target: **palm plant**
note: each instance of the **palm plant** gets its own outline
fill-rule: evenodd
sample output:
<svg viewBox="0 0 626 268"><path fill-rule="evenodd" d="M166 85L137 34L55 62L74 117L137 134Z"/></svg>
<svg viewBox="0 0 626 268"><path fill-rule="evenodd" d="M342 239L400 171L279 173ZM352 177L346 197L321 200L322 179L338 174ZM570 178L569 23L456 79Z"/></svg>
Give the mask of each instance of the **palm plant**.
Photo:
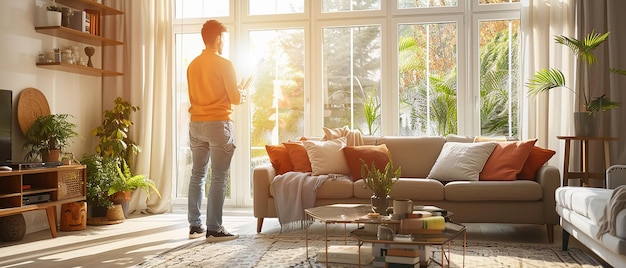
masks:
<svg viewBox="0 0 626 268"><path fill-rule="evenodd" d="M117 166L117 175L111 181L108 191L108 197L118 192L122 192L133 191L137 189L141 189L145 191L149 198L150 190L153 190L160 198L160 193L157 188L154 182L142 174L136 175L132 175L128 167L126 162L122 159L122 167Z"/></svg>
<svg viewBox="0 0 626 268"><path fill-rule="evenodd" d="M564 73L556 68L544 69L537 72L526 84L529 89L528 94L533 95L555 88L566 88L578 95L581 101L583 111L591 114L596 112L609 110L617 107L621 104L611 100L604 94L594 98L591 97L592 90L588 88L587 80L589 79L592 66L598 63L598 58L592 53L596 48L607 40L609 36L609 32L602 34L591 31L583 40L579 40L572 37L568 37L561 35L554 38L556 43L564 45L570 48L573 53L577 56L577 60L581 61L585 80L583 83L584 87L580 90L576 91L566 86ZM626 75L626 71L613 68L609 68L610 72Z"/></svg>

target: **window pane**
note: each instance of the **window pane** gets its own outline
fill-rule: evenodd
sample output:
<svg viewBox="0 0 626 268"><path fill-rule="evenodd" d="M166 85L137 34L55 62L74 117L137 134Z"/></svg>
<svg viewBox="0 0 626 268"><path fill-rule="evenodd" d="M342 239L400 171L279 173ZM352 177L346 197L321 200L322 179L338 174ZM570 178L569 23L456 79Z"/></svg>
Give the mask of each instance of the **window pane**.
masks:
<svg viewBox="0 0 626 268"><path fill-rule="evenodd" d="M366 135L372 135L379 134L380 120L381 49L381 26L332 27L323 28L323 57L324 113L324 127L335 128L346 126L359 130Z"/></svg>
<svg viewBox="0 0 626 268"><path fill-rule="evenodd" d="M229 0L213 0L209 1L205 0L175 0L175 15L177 19L190 18L197 18L220 17L225 17L229 15Z"/></svg>
<svg viewBox="0 0 626 268"><path fill-rule="evenodd" d="M176 58L175 62L176 73L175 88L178 102L176 104L176 113L177 133L178 139L176 157L176 172L177 176L176 185L176 197L187 197L188 193L188 186L191 173L192 162L191 159L191 151L189 145L188 127L189 125L189 115L188 110L190 106L188 93L186 72L189 64L194 58L200 54L205 47L200 33L186 33L184 34L175 34L175 40ZM223 37L224 43L223 57L228 57L229 53L228 47L229 39L228 33L224 33ZM230 182L227 183L227 197L230 197ZM208 187L209 183L205 185Z"/></svg>
<svg viewBox="0 0 626 268"><path fill-rule="evenodd" d="M481 135L493 135L518 136L518 108L519 80L519 42L518 37L520 26L520 20L495 20L479 22L480 36L480 69L481 121Z"/></svg>
<svg viewBox="0 0 626 268"><path fill-rule="evenodd" d="M250 110L251 124L250 128L251 156L251 169L262 164L269 164L269 160L264 146L270 144L277 144L289 140L294 140L304 135L304 104L305 40L304 29L279 29L275 30L259 30L250 32L250 55L254 55L249 59L250 73L257 71L249 89L247 99L250 103Z"/></svg>
<svg viewBox="0 0 626 268"><path fill-rule="evenodd" d="M398 26L398 45L399 94L400 101L399 105L400 135L445 135L457 132L457 50L456 23L433 23L429 24L404 24Z"/></svg>
<svg viewBox="0 0 626 268"><path fill-rule="evenodd" d="M260 15L283 14L300 14L304 13L304 0L249 0L249 15Z"/></svg>
<svg viewBox="0 0 626 268"><path fill-rule="evenodd" d="M322 13L340 12L355 11L378 10L382 9L381 8L381 0L365 0L361 1L351 0L322 0Z"/></svg>
<svg viewBox="0 0 626 268"><path fill-rule="evenodd" d="M398 9L406 9L419 8L440 7L456 7L458 4L457 0L398 0Z"/></svg>

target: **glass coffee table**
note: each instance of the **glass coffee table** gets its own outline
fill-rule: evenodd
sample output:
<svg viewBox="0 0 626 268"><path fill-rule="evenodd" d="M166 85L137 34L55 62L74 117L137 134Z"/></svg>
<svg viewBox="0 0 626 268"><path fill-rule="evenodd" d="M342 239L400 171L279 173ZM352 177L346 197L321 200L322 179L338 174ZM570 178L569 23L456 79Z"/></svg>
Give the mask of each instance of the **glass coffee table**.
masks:
<svg viewBox="0 0 626 268"><path fill-rule="evenodd" d="M324 231L326 254L326 262L328 265L328 224L344 224L344 244L347 244L347 224L373 224L378 225L383 224L394 228L400 225L401 220L392 219L388 216L373 217L373 218L368 217L368 213L372 212L370 204L335 204L305 209L305 213L310 221L316 220L324 223L325 227ZM464 260L466 243L466 228L462 225L450 222L446 222L445 230L439 233L433 234L420 234L397 236L403 239L391 240L378 240L376 231L371 231L360 228L350 232L350 235L358 240L358 251L360 256L360 248L364 243L420 245L440 245L442 248L442 268L444 264L444 259L448 259L447 263L449 266L450 242L463 234L463 246L464 250L463 259L464 264ZM308 248L308 228L306 228L306 258L309 259ZM444 248L447 244L448 248L448 255L445 254ZM446 217L452 215L450 212Z"/></svg>

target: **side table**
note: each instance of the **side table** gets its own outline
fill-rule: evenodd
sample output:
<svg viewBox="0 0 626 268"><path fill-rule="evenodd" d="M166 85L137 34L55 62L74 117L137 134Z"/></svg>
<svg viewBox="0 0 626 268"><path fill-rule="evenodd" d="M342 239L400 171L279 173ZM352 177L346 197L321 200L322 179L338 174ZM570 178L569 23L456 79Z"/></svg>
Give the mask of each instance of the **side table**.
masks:
<svg viewBox="0 0 626 268"><path fill-rule="evenodd" d="M605 171L610 167L611 161L610 163L609 141L616 140L614 137L597 137L575 136L557 136L558 139L565 141L564 156L563 177L562 186L568 186L568 179L573 178L580 178L582 181L582 186L586 187L589 186L589 179L605 179ZM604 161L605 166L603 172L589 172L589 145L590 141L597 141L603 143ZM570 161L571 143L573 141L580 142L581 146L580 155L580 161L581 171L570 171L569 166Z"/></svg>

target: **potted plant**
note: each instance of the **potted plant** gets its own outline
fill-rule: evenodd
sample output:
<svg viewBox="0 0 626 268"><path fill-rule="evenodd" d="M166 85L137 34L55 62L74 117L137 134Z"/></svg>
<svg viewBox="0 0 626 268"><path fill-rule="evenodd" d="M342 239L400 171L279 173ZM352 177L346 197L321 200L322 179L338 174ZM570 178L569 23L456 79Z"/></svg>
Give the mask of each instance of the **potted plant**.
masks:
<svg viewBox="0 0 626 268"><path fill-rule="evenodd" d="M96 217L106 217L106 209L113 207L113 203L108 196L109 191L113 179L117 174L117 170L118 166L116 161L111 158L103 158L102 156L95 154L84 156L81 161L86 167L86 187L87 191L86 195L86 199L89 206L88 212L89 218Z"/></svg>
<svg viewBox="0 0 626 268"><path fill-rule="evenodd" d="M393 165L391 155L389 155L389 161L385 166L384 171L377 168L374 162L369 166L361 159L361 175L364 181L365 185L373 191L373 195L371 197L371 202L373 211L382 215L387 215L387 209L389 206L390 199L389 194L394 183L397 181L401 174L401 167L397 167L396 172L392 171Z"/></svg>
<svg viewBox="0 0 626 268"><path fill-rule="evenodd" d="M61 25L62 17L62 11L61 7L57 6L55 0L52 0L50 5L46 7L46 25L49 26L59 26Z"/></svg>
<svg viewBox="0 0 626 268"><path fill-rule="evenodd" d="M77 126L67 120L69 114L50 114L52 115L41 116L36 119L26 132L26 143L24 144L24 148L29 150L25 158L31 161L40 156L43 162L58 162L60 159L61 152L68 144L71 138L78 136L78 133L74 131Z"/></svg>
<svg viewBox="0 0 626 268"><path fill-rule="evenodd" d="M123 161L127 163L128 168L132 167L131 157L141 151L140 148L133 140L129 138L129 131L133 123L130 119L131 113L139 110L139 107L131 105L130 102L124 100L118 96L114 101L116 106L111 110L106 110L103 114L103 120L101 125L92 131L92 135L99 137L99 142L96 148L96 153L102 156L115 159L120 167L124 169Z"/></svg>
<svg viewBox="0 0 626 268"><path fill-rule="evenodd" d="M591 31L583 40L579 40L572 37L568 37L561 35L554 38L556 43L564 45L570 48L580 62L583 72L583 81L581 82L584 86L576 90L566 87L564 74L559 70L554 68L539 70L525 85L529 88L528 95L535 95L554 88L566 88L577 94L580 100L581 106L580 110L575 113L575 127L577 136L594 136L597 129L597 119L595 119L596 113L602 111L606 111L618 107L620 103L610 100L603 91L600 96L594 97L591 96L595 89L590 89L588 81L591 74L591 67L599 61L592 52L609 38L609 32L602 34ZM626 75L626 71L610 67L609 72ZM592 121L589 123L584 123L585 119ZM583 125L589 126L583 129Z"/></svg>
<svg viewBox="0 0 626 268"><path fill-rule="evenodd" d="M128 167L126 162L122 159L122 167L116 164L116 175L112 179L107 194L110 200L115 204L121 204L124 212L124 216L128 218L128 205L132 192L138 189L144 190L149 198L150 196L150 190L153 190L160 198L160 194L154 182L142 174L138 175L133 175Z"/></svg>

